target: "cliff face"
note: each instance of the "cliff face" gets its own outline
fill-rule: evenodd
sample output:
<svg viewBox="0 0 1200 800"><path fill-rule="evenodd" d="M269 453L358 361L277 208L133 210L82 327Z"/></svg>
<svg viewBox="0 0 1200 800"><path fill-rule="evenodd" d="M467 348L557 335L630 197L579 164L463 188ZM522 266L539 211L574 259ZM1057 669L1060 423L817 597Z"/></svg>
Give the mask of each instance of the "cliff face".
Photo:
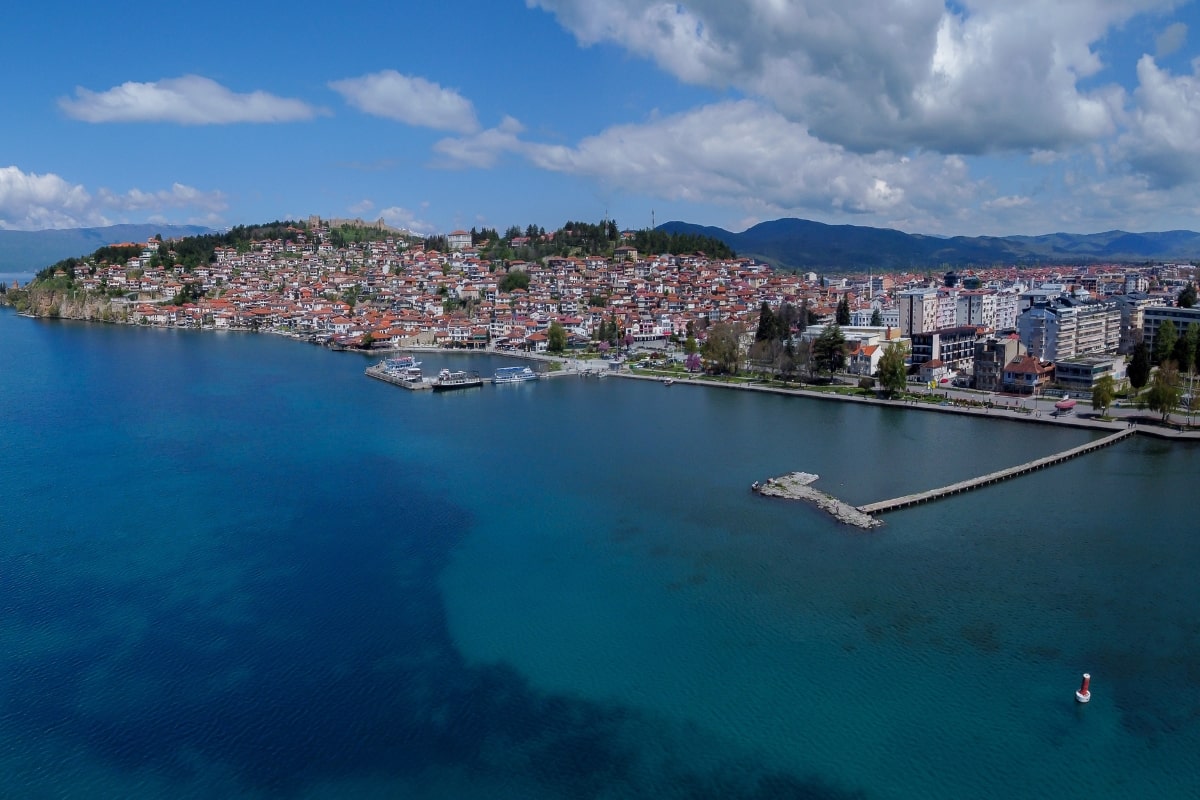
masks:
<svg viewBox="0 0 1200 800"><path fill-rule="evenodd" d="M129 312L126 304L114 305L111 298L84 292L39 287L35 285L27 289L8 292L0 296L0 302L7 302L19 311L40 317L110 322L128 322Z"/></svg>

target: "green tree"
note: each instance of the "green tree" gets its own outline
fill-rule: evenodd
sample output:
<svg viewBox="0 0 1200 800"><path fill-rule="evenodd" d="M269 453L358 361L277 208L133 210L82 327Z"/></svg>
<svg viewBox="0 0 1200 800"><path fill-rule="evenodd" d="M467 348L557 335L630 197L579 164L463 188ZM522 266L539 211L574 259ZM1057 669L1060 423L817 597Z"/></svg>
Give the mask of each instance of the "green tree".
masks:
<svg viewBox="0 0 1200 800"><path fill-rule="evenodd" d="M1101 416L1105 416L1108 408L1111 404L1115 396L1116 390L1115 381L1111 375L1106 375L1098 379L1092 391L1092 406Z"/></svg>
<svg viewBox="0 0 1200 800"><path fill-rule="evenodd" d="M567 341L567 333L564 327L558 320L553 320L550 325L547 333L548 341L548 351L555 353L561 353L565 350Z"/></svg>
<svg viewBox="0 0 1200 800"><path fill-rule="evenodd" d="M873 310L871 318L870 323L872 327L878 327L882 326L882 315L880 310L881 309L877 308Z"/></svg>
<svg viewBox="0 0 1200 800"><path fill-rule="evenodd" d="M842 367L845 361L845 338L838 324L829 324L825 329L812 343L812 356L817 370L831 375Z"/></svg>
<svg viewBox="0 0 1200 800"><path fill-rule="evenodd" d="M1168 319L1163 322L1159 328L1155 340L1153 356L1155 364L1161 364L1171 359L1178 336L1174 322Z"/></svg>
<svg viewBox="0 0 1200 800"><path fill-rule="evenodd" d="M721 373L737 375L741 361L741 326L727 323L718 323L710 329L702 350L703 357L714 365L715 369Z"/></svg>
<svg viewBox="0 0 1200 800"><path fill-rule="evenodd" d="M1177 338L1173 349L1171 359L1175 361L1181 371L1192 372L1197 350L1197 346L1200 342L1200 323L1190 322L1182 335Z"/></svg>
<svg viewBox="0 0 1200 800"><path fill-rule="evenodd" d="M851 313L847 296L843 295L836 306L835 317L837 325L842 326L849 325L851 320Z"/></svg>
<svg viewBox="0 0 1200 800"><path fill-rule="evenodd" d="M1148 382L1151 370L1150 357L1148 346L1143 342L1139 342L1135 345L1127 371L1127 375L1131 386L1136 390L1141 390Z"/></svg>
<svg viewBox="0 0 1200 800"><path fill-rule="evenodd" d="M773 340L777 338L776 327L776 318L767 301L764 300L761 305L759 317L755 335L755 341L760 342Z"/></svg>
<svg viewBox="0 0 1200 800"><path fill-rule="evenodd" d="M1180 293L1177 300L1179 307L1186 308L1191 308L1195 306L1197 301L1197 291L1195 285L1190 282Z"/></svg>
<svg viewBox="0 0 1200 800"><path fill-rule="evenodd" d="M696 339L693 335L688 335L684 341L683 346L684 354L690 355L698 352L699 348Z"/></svg>
<svg viewBox="0 0 1200 800"><path fill-rule="evenodd" d="M903 392L906 387L907 375L906 359L908 352L908 345L902 342L895 342L887 347L880 359L877 376L881 385L889 397Z"/></svg>
<svg viewBox="0 0 1200 800"><path fill-rule="evenodd" d="M1167 422L1171 413L1178 407L1182 396L1182 392L1179 382L1179 370L1173 361L1167 361L1159 366L1152 378L1150 386L1144 397L1147 407L1161 414L1162 422Z"/></svg>
<svg viewBox="0 0 1200 800"><path fill-rule="evenodd" d="M518 269L514 269L503 276L499 283L499 289L503 292L510 292L516 289L527 289L530 283L530 276L525 271Z"/></svg>

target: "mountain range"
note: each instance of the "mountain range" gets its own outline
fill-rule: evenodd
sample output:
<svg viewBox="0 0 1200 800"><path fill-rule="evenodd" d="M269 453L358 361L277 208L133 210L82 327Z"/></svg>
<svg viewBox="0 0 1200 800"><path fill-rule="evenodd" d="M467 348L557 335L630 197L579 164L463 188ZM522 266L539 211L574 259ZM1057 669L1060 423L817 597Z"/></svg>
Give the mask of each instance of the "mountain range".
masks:
<svg viewBox="0 0 1200 800"><path fill-rule="evenodd" d="M103 246L123 242L142 242L159 233L165 238L178 238L211 232L208 227L187 225L122 224L104 227L26 231L0 230L0 272L9 273L34 272L66 258L87 255Z"/></svg>
<svg viewBox="0 0 1200 800"><path fill-rule="evenodd" d="M1200 233L1184 230L1138 233L1117 230L1093 234L1056 233L1036 236L980 237L941 237L905 233L899 230L849 225L831 225L803 219L787 218L758 224L738 234L721 228L674 221L657 226L661 231L707 235L729 245L738 255L756 258L782 268L833 272L871 269L922 271L946 266L961 267L1024 264L1173 261L1200 260Z"/></svg>

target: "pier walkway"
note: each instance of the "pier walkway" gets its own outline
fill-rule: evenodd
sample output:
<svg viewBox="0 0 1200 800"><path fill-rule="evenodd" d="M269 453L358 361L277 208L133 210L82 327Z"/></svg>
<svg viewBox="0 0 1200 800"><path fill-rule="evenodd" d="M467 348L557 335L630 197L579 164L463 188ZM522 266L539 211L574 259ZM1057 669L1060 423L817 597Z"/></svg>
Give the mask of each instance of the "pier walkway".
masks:
<svg viewBox="0 0 1200 800"><path fill-rule="evenodd" d="M964 492L1021 475L1063 462L1113 444L1135 433L1134 428L1125 428L1111 435L1059 453L995 472L976 478L951 484L940 488L859 506L857 510L870 515L884 513L931 501L950 495Z"/></svg>

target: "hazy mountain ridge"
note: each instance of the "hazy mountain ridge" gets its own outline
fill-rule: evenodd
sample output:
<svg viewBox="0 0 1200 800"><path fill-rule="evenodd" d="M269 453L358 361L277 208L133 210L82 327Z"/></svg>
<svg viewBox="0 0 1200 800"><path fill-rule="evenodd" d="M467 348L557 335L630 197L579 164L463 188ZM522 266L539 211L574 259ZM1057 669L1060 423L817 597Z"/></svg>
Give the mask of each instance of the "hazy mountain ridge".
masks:
<svg viewBox="0 0 1200 800"><path fill-rule="evenodd" d="M169 239L208 233L212 230L203 226L187 225L122 224L103 227L25 231L0 230L0 272L34 272L65 258L87 255L106 245L130 241L142 242L157 234Z"/></svg>
<svg viewBox="0 0 1200 800"><path fill-rule="evenodd" d="M744 256L758 258L784 268L824 270L879 269L935 269L947 264L957 267L1023 263L1082 262L1133 262L1200 259L1200 233L1185 230L1133 233L1117 230L1093 234L1055 233L1035 236L979 237L956 236L947 238L905 233L900 230L849 225L831 225L803 219L787 218L761 223L738 234L716 227L673 221L658 226L666 231L700 233L719 239Z"/></svg>

